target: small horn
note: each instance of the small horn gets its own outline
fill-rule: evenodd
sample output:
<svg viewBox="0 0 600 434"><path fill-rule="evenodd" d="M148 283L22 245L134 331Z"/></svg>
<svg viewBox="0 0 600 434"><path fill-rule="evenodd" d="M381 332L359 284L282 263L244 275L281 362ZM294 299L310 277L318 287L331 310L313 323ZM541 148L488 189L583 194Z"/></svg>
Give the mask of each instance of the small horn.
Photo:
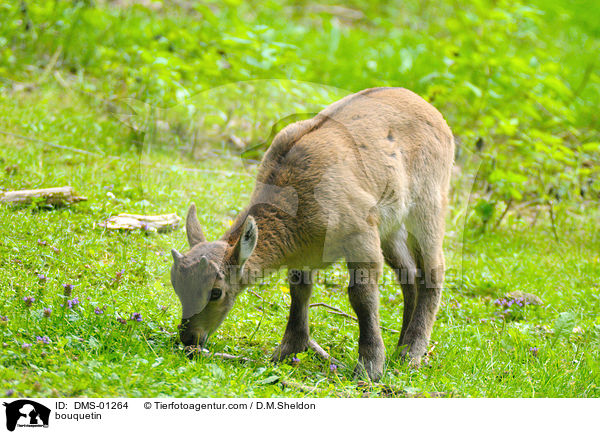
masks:
<svg viewBox="0 0 600 434"><path fill-rule="evenodd" d="M208 266L209 262L206 256L202 256L200 260L199 264L202 269L206 269Z"/></svg>
<svg viewBox="0 0 600 434"><path fill-rule="evenodd" d="M200 222L197 217L196 208L195 204L192 204L189 209L186 219L186 228L187 236L190 247L194 247L196 244L207 241L201 228Z"/></svg>
<svg viewBox="0 0 600 434"><path fill-rule="evenodd" d="M177 264L182 260L184 256L175 249L172 249L171 251L173 258L175 264Z"/></svg>

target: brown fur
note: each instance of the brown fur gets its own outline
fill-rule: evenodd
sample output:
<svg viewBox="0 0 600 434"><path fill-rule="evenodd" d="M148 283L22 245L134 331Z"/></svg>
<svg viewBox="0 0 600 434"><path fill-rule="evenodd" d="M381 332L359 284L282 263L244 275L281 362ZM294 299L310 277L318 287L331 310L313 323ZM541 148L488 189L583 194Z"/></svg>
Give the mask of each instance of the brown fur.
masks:
<svg viewBox="0 0 600 434"><path fill-rule="evenodd" d="M264 270L286 267L292 270L311 270L321 268L344 257L350 272L349 298L359 320L359 371L364 369L373 380L382 374L385 350L379 329L377 280L381 272L384 260L400 275L413 277L402 283L405 305L400 341L401 353L417 363L426 350L440 300L444 270L442 246L447 195L454 150L452 133L440 113L416 94L401 88L377 88L365 90L336 102L311 119L289 125L274 138L259 167L256 186L249 204L219 241L211 243L205 241L193 210L188 217L188 233L192 250L184 257L174 254L173 281L180 298L185 286L201 286L202 275L192 280L179 278L185 270L205 257L210 259L206 274L213 268L224 278L217 283L224 288L222 300L210 302L190 318L181 338L202 343L224 318L240 291L247 286L253 275L262 275ZM282 343L273 356L277 361L305 349L308 341L308 302L313 282L291 283L292 302L288 324ZM358 279L365 274L369 279Z"/></svg>

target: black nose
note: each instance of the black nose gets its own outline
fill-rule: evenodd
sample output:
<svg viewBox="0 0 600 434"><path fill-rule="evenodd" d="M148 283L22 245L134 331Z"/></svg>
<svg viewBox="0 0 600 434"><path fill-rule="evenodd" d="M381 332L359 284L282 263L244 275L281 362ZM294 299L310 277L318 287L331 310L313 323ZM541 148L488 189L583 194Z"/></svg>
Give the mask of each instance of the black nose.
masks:
<svg viewBox="0 0 600 434"><path fill-rule="evenodd" d="M184 321L179 326L179 336L182 343L186 346L194 345L199 346L203 346L206 340L206 336L204 333L196 331L190 329L188 322Z"/></svg>
<svg viewBox="0 0 600 434"><path fill-rule="evenodd" d="M189 333L180 332L180 339L181 341L185 346L196 345L195 341L194 336L193 334Z"/></svg>

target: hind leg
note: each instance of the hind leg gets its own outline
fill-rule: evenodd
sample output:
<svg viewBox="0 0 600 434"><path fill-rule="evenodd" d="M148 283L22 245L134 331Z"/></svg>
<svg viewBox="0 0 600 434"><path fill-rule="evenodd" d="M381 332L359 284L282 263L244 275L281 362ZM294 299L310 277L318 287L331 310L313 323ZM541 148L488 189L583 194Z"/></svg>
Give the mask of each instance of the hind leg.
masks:
<svg viewBox="0 0 600 434"><path fill-rule="evenodd" d="M418 365L422 356L426 353L437 311L440 303L444 277L444 259L442 247L444 232L444 215L445 207L439 206L417 208L407 221L407 228L411 235L408 239L408 247L417 264L417 297L412 317L398 344L402 348L401 352L402 356L408 355L413 364Z"/></svg>
<svg viewBox="0 0 600 434"><path fill-rule="evenodd" d="M417 298L417 290L416 273L417 269L415 260L408 246L408 237L409 235L403 226L385 242L382 246L383 253L385 261L393 270L402 289L404 303L402 327L399 342L399 346L402 343L409 324L412 318Z"/></svg>
<svg viewBox="0 0 600 434"><path fill-rule="evenodd" d="M372 230L350 238L345 241L346 258L350 279L348 289L349 301L358 319L359 331L359 343L358 347L359 359L354 373L359 376L366 373L371 380L375 381L382 376L385 359L385 349L379 325L379 292L378 283L383 265L379 236L376 231Z"/></svg>

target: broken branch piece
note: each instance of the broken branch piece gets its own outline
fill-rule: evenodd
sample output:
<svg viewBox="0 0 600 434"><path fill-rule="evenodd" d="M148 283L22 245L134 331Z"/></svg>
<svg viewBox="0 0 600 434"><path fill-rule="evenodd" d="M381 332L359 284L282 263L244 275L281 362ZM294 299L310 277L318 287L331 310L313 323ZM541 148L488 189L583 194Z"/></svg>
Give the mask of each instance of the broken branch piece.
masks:
<svg viewBox="0 0 600 434"><path fill-rule="evenodd" d="M6 203L23 204L28 204L34 202L39 202L42 204L46 204L60 206L65 206L74 203L87 200L86 197L80 196L69 186L60 187L40 189L11 191L0 193L0 202Z"/></svg>
<svg viewBox="0 0 600 434"><path fill-rule="evenodd" d="M314 303L309 305L310 308L315 307L323 307L327 309L329 313L345 317L353 320L358 322L358 318L347 313L338 308L322 302ZM381 324L380 327L381 329L392 333L400 333L400 331L382 326Z"/></svg>
<svg viewBox="0 0 600 434"><path fill-rule="evenodd" d="M244 362L256 362L253 360L245 357L232 355L230 354L217 352L212 354L208 349L198 346L192 345L184 348L187 357L192 357L195 355L199 355L205 357L215 357L220 358L224 360L236 360Z"/></svg>
<svg viewBox="0 0 600 434"><path fill-rule="evenodd" d="M127 229L125 230L141 229L149 231L160 232L175 229L178 225L181 219L177 214L155 215L141 215L122 213L118 215L110 217L105 221L98 224L98 226L108 229Z"/></svg>

